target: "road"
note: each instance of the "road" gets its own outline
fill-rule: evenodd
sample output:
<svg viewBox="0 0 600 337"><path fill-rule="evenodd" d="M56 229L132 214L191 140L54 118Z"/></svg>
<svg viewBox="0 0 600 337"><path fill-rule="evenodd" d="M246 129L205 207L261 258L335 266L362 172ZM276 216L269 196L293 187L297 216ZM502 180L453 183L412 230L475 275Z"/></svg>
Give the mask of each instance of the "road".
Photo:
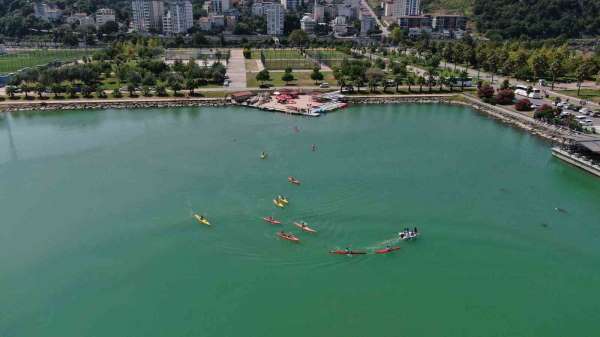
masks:
<svg viewBox="0 0 600 337"><path fill-rule="evenodd" d="M239 48L234 48L230 50L230 58L228 62L226 74L231 82L229 86L231 89L240 90L246 89L246 74L245 59L243 55L243 49Z"/></svg>
<svg viewBox="0 0 600 337"><path fill-rule="evenodd" d="M373 18L374 18L382 33L382 36L385 37L389 36L389 32L387 28L382 23L378 17L370 6L366 0L361 0L361 10L365 10L370 13Z"/></svg>

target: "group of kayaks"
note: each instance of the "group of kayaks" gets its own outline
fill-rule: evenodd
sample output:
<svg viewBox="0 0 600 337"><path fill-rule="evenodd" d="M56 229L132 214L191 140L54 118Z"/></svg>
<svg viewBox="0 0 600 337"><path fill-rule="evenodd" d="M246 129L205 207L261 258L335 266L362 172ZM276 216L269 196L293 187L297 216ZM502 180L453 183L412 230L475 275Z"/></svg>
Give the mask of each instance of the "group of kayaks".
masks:
<svg viewBox="0 0 600 337"><path fill-rule="evenodd" d="M368 252L363 250L356 250L345 249L341 250L334 250L330 251L331 254L344 255L364 255L368 254ZM391 253L400 249L400 247L398 246L394 246L392 247L388 247L381 249L376 250L372 253L377 254L386 254Z"/></svg>
<svg viewBox="0 0 600 337"><path fill-rule="evenodd" d="M280 238L297 243L301 240L296 236L294 234L282 231L279 231L277 234ZM297 227L303 231L308 233L312 233L314 234L318 232L316 230L308 226L305 222L301 221L297 221L297 222L292 223ZM281 225L282 221L276 219L271 216L262 218L266 222L275 225Z"/></svg>

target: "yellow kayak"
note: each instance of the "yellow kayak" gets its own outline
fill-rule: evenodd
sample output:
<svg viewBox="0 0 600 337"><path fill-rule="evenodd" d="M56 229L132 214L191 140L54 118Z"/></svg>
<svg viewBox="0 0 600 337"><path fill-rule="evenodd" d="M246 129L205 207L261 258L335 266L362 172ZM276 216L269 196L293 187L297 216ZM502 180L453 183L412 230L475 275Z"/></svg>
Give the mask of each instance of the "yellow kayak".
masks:
<svg viewBox="0 0 600 337"><path fill-rule="evenodd" d="M211 225L209 221L205 218L197 214L194 214L193 217L201 224L207 225L209 226Z"/></svg>
<svg viewBox="0 0 600 337"><path fill-rule="evenodd" d="M273 199L273 203L278 207L280 208L284 208L285 206L286 205L276 199Z"/></svg>
<svg viewBox="0 0 600 337"><path fill-rule="evenodd" d="M262 153L260 157L260 159L266 159L268 155L266 153Z"/></svg>
<svg viewBox="0 0 600 337"><path fill-rule="evenodd" d="M277 199L277 201L283 204L287 205L289 203L288 199L284 197L278 196Z"/></svg>

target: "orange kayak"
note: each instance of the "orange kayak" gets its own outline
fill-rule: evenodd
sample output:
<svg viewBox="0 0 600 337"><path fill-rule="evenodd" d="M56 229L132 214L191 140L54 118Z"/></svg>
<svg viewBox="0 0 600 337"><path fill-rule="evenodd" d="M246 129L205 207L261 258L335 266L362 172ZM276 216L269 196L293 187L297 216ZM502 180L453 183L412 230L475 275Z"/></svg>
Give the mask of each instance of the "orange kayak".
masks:
<svg viewBox="0 0 600 337"><path fill-rule="evenodd" d="M277 235L281 238L286 240L291 241L295 243L299 243L300 241L300 239L293 235L294 234L282 232L278 232Z"/></svg>
<svg viewBox="0 0 600 337"><path fill-rule="evenodd" d="M294 222L294 225L301 229L302 230L306 232L312 233L316 233L317 232L316 230L311 228L305 224L303 223Z"/></svg>

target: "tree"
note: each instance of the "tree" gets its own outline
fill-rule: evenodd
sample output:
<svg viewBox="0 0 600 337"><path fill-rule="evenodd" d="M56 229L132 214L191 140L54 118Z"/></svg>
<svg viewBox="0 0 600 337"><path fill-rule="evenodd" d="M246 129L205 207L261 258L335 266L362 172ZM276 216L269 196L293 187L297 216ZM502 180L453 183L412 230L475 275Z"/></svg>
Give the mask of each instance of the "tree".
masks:
<svg viewBox="0 0 600 337"><path fill-rule="evenodd" d="M143 78L141 83L145 86L153 86L156 84L156 80L153 74L151 73L147 73Z"/></svg>
<svg viewBox="0 0 600 337"><path fill-rule="evenodd" d="M409 73L406 79L406 84L408 85L408 89L409 93L413 91L412 90L411 86L416 84L416 80L414 75L413 73Z"/></svg>
<svg viewBox="0 0 600 337"><path fill-rule="evenodd" d="M464 86L465 82L469 80L468 72L465 70L461 71L461 72L459 76L459 79L461 83L461 91L465 90L464 89Z"/></svg>
<svg viewBox="0 0 600 337"><path fill-rule="evenodd" d="M496 94L495 101L497 104L506 105L512 104L514 100L515 96L514 91L510 89L500 89Z"/></svg>
<svg viewBox="0 0 600 337"><path fill-rule="evenodd" d="M301 47L305 46L308 42L309 41L307 33L299 29L295 29L297 30L292 31L289 36L288 38L289 42L292 46Z"/></svg>
<svg viewBox="0 0 600 337"><path fill-rule="evenodd" d="M83 97L87 98L91 98L93 92L93 88L92 87L87 85L83 85L81 88L81 92Z"/></svg>
<svg viewBox="0 0 600 337"><path fill-rule="evenodd" d="M243 53L244 58L249 59L251 59L252 55L252 53L250 49L246 48L244 48Z"/></svg>
<svg viewBox="0 0 600 337"><path fill-rule="evenodd" d="M110 35L118 32L119 31L119 27L117 23L116 22L111 20L105 23L101 26L99 27L98 32L99 34L104 35Z"/></svg>
<svg viewBox="0 0 600 337"><path fill-rule="evenodd" d="M398 74L394 77L394 81L396 88L395 90L397 94L399 91L399 87L402 83L404 79L404 77L403 76Z"/></svg>
<svg viewBox="0 0 600 337"><path fill-rule="evenodd" d="M43 95L46 90L46 86L43 84L38 82L35 87L35 90L38 95L38 96L40 99L44 98L44 95Z"/></svg>
<svg viewBox="0 0 600 337"><path fill-rule="evenodd" d="M142 92L143 96L147 97L151 97L151 90L149 86L144 85L143 87L142 85Z"/></svg>
<svg viewBox="0 0 600 337"><path fill-rule="evenodd" d="M295 79L292 72L292 69L288 67L289 68L286 68L283 75L282 76L282 80L287 83L286 84L286 85L290 84L288 83L295 80Z"/></svg>
<svg viewBox="0 0 600 337"><path fill-rule="evenodd" d="M261 82L261 85L264 85L264 82L269 81L271 80L269 72L267 69L263 69L263 70L258 73L257 72L256 79L257 81Z"/></svg>
<svg viewBox="0 0 600 337"><path fill-rule="evenodd" d="M184 79L182 75L178 73L174 73L170 74L167 80L168 87L173 91L176 96L178 95L178 91L182 89Z"/></svg>
<svg viewBox="0 0 600 337"><path fill-rule="evenodd" d="M159 97L164 97L168 95L165 85L161 84L158 84L156 87L156 92Z"/></svg>
<svg viewBox="0 0 600 337"><path fill-rule="evenodd" d="M421 94L423 86L423 85L427 83L426 79L422 76L420 74L417 78L417 83L419 86L419 91Z"/></svg>
<svg viewBox="0 0 600 337"><path fill-rule="evenodd" d="M197 80L192 78L188 78L187 80L186 78L185 85L186 89L189 90L189 96L194 96L194 91L198 86L198 82Z"/></svg>
<svg viewBox="0 0 600 337"><path fill-rule="evenodd" d="M552 80L551 81L551 90L554 90L555 81L558 76L562 75L563 69L563 64L561 59L557 57L553 58L550 64L549 69L551 76Z"/></svg>
<svg viewBox="0 0 600 337"><path fill-rule="evenodd" d="M365 76L367 80L369 86L369 90L372 92L376 89L377 85L383 80L384 76L384 74L382 70L378 68L372 68L374 67L367 69L366 73L365 71Z"/></svg>
<svg viewBox="0 0 600 337"><path fill-rule="evenodd" d="M51 86L51 90L54 94L54 97L57 98L58 98L60 94L64 92L64 88L61 84L57 83L53 83Z"/></svg>
<svg viewBox="0 0 600 337"><path fill-rule="evenodd" d="M494 89L491 85L487 84L483 84L478 90L477 94L479 98L484 99L482 100L487 100L491 99L494 95Z"/></svg>
<svg viewBox="0 0 600 337"><path fill-rule="evenodd" d="M524 98L519 100L518 100L515 105L515 109L518 111L530 111L531 109L531 101L528 99Z"/></svg>
<svg viewBox="0 0 600 337"><path fill-rule="evenodd" d="M576 75L577 83L577 96L581 95L580 94L581 85L584 80L591 75L591 71L592 65L588 60L585 60L577 67L575 75Z"/></svg>
<svg viewBox="0 0 600 337"><path fill-rule="evenodd" d="M314 67L310 77L315 83L316 86L320 80L321 82L324 78L324 76L320 71L320 67L316 66L317 67Z"/></svg>
<svg viewBox="0 0 600 337"><path fill-rule="evenodd" d="M27 83L22 83L19 87L21 91L25 94L25 98L27 99L29 98L28 93L32 90L31 86Z"/></svg>
<svg viewBox="0 0 600 337"><path fill-rule="evenodd" d="M122 94L118 88L114 88L112 92L112 96L115 98L121 98L122 96Z"/></svg>
<svg viewBox="0 0 600 337"><path fill-rule="evenodd" d="M548 66L548 62L545 55L542 50L537 50L529 57L528 63L535 78L538 79L543 77L546 72Z"/></svg>
<svg viewBox="0 0 600 337"><path fill-rule="evenodd" d="M15 86L11 85L8 85L5 90L7 95L11 98L14 98L14 96L17 90Z"/></svg>

